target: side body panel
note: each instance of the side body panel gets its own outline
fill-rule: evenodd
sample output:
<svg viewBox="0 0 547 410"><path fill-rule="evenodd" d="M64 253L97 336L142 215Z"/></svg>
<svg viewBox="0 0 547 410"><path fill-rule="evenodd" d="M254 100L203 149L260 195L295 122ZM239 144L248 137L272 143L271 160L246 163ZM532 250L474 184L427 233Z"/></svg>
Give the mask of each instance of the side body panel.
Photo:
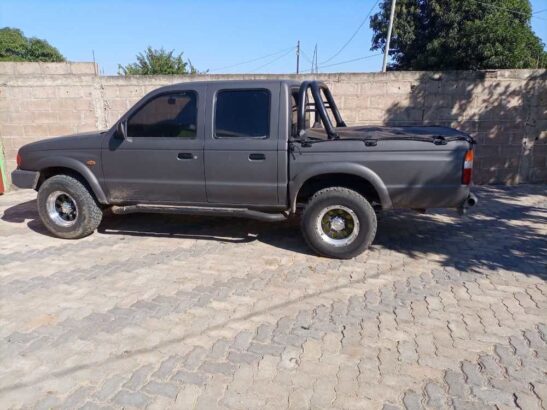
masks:
<svg viewBox="0 0 547 410"><path fill-rule="evenodd" d="M455 207L462 203L469 194L469 187L461 184L462 167L465 153L470 145L464 141L450 142L446 145L436 145L430 142L398 140L379 140L376 146L366 147L363 141L348 141L339 140L318 143L308 147L301 147L295 151L290 163L290 194L293 201L303 183L316 172L320 174L329 172L334 173L344 173L361 176L372 184L378 192L384 209L392 208L412 208ZM312 167L315 172L309 172Z"/></svg>
<svg viewBox="0 0 547 410"><path fill-rule="evenodd" d="M206 86L202 84L179 84L176 88L171 87L169 93L193 91L197 93L197 126L195 138L159 137L125 139L118 137L113 130L104 141L102 153L102 164L105 177L105 183L111 203L135 202L140 203L172 203L187 204L206 203L203 150ZM166 92L161 90L150 94L134 106L123 118L129 118L131 114L159 94Z"/></svg>
<svg viewBox="0 0 547 410"><path fill-rule="evenodd" d="M278 174L280 154L286 156L286 152L279 151L278 142L280 138L280 82L264 81L255 81L250 85L244 85L236 83L210 83L207 88L207 107L205 133L205 174L207 199L210 204L216 204L262 208L276 208L280 206ZM215 107L217 93L226 90L249 90L247 89L268 90L270 94L270 109L269 134L268 138L243 138L235 137L219 138L215 137Z"/></svg>

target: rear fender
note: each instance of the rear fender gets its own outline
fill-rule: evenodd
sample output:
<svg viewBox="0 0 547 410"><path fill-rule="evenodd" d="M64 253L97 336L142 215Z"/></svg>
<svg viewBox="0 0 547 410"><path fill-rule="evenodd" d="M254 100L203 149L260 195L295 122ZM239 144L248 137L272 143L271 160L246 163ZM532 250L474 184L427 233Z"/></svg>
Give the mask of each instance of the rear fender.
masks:
<svg viewBox="0 0 547 410"><path fill-rule="evenodd" d="M383 209L391 209L392 203L388 191L385 185L378 175L367 167L357 164L331 163L326 164L319 164L313 165L306 169L295 177L289 184L289 190L291 209L292 213L296 211L296 201L300 190L305 183L311 178L323 175L334 174L346 174L360 177L369 182L375 189L378 194Z"/></svg>

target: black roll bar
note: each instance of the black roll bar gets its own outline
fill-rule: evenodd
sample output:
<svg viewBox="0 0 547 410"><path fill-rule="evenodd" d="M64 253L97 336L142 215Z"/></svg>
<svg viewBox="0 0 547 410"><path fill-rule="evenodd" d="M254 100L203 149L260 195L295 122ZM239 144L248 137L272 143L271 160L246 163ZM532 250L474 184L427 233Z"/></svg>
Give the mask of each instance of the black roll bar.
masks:
<svg viewBox="0 0 547 410"><path fill-rule="evenodd" d="M336 122L336 127L347 127L341 116L330 91L324 82L317 81L304 81L299 88L298 107L298 136L305 130L305 116L307 109L306 99L308 89L310 89L315 103L315 121L318 122L318 117L320 118L330 140L338 137L328 115L326 108L321 95L322 90L328 103L328 107L331 111Z"/></svg>

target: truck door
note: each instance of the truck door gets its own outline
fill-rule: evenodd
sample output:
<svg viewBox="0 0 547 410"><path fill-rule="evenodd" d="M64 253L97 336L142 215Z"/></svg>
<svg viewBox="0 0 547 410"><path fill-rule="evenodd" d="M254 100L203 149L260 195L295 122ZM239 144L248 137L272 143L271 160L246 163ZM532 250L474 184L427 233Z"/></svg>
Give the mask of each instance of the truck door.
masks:
<svg viewBox="0 0 547 410"><path fill-rule="evenodd" d="M189 85L184 88L158 92L137 104L126 116L127 126L127 139L114 135L107 140L102 152L103 171L110 198L113 202L166 203L206 203L203 150L204 137L205 85Z"/></svg>
<svg viewBox="0 0 547 410"><path fill-rule="evenodd" d="M207 94L207 121L205 141L205 173L207 200L211 203L244 206L274 206L278 204L278 121L280 84L276 82L253 82L251 86L243 86L237 83L229 84L209 84Z"/></svg>

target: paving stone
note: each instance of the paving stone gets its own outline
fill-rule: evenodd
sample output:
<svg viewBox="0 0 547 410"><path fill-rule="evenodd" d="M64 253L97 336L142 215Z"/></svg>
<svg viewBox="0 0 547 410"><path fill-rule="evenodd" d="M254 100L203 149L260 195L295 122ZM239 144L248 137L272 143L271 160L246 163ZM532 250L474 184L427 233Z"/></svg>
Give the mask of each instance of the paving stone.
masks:
<svg viewBox="0 0 547 410"><path fill-rule="evenodd" d="M166 379L172 375L174 370L182 361L181 357L177 355L172 355L162 362L158 370L152 374L152 377L160 379Z"/></svg>
<svg viewBox="0 0 547 410"><path fill-rule="evenodd" d="M234 373L234 366L230 363L219 363L209 362L205 362L200 366L200 370L207 373L220 373L228 376Z"/></svg>
<svg viewBox="0 0 547 410"><path fill-rule="evenodd" d="M129 380L125 383L123 387L131 390L135 390L141 387L145 383L153 369L154 368L150 365L144 366L138 369L134 372Z"/></svg>
<svg viewBox="0 0 547 410"><path fill-rule="evenodd" d="M421 403L421 396L415 392L413 391L407 391L404 395L403 399L403 403L406 409L409 410L414 410L423 409L423 407Z"/></svg>
<svg viewBox="0 0 547 410"><path fill-rule="evenodd" d="M126 390L121 390L113 399L114 403L120 406L126 407L130 407L143 408L151 401L149 397L144 394L140 392L134 392Z"/></svg>
<svg viewBox="0 0 547 410"><path fill-rule="evenodd" d="M231 363L238 364L243 363L250 364L256 362L260 359L260 356L251 353L245 352L237 352L231 351L228 355L228 361L233 362Z"/></svg>
<svg viewBox="0 0 547 410"><path fill-rule="evenodd" d="M187 384L192 384L200 386L205 384L207 379L203 374L194 372L190 372L182 370L176 373L172 378L173 381L181 382Z"/></svg>
<svg viewBox="0 0 547 410"><path fill-rule="evenodd" d="M167 397L172 399L176 399L179 389L174 384L161 382L151 381L142 388L143 391L152 396L159 395Z"/></svg>

